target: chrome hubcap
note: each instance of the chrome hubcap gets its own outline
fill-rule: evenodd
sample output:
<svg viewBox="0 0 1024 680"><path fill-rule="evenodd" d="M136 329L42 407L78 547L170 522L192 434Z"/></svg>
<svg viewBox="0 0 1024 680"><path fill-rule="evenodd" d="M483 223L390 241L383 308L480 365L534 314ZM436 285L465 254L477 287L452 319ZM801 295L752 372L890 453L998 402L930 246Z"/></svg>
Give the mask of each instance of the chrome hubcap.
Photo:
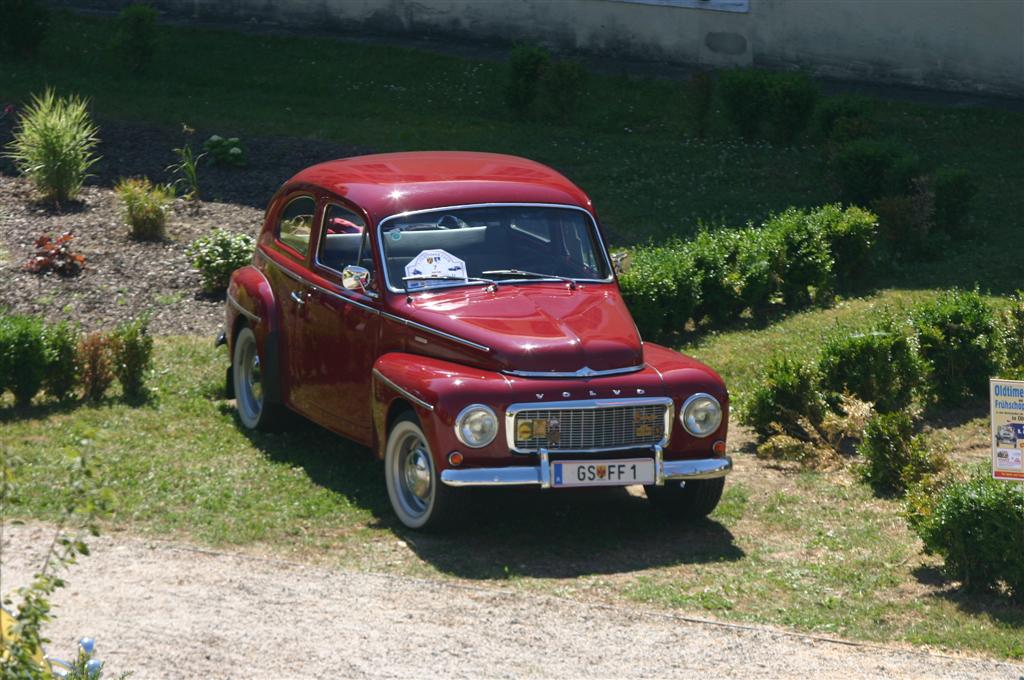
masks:
<svg viewBox="0 0 1024 680"><path fill-rule="evenodd" d="M392 469L392 474L396 484L399 500L405 512L414 517L422 516L428 510L433 492L433 471L429 453L423 441L417 436L408 436L401 444Z"/></svg>
<svg viewBox="0 0 1024 680"><path fill-rule="evenodd" d="M262 408L262 388L260 360L254 343L250 338L246 338L240 347L236 359L236 401L240 412L249 426L259 418Z"/></svg>

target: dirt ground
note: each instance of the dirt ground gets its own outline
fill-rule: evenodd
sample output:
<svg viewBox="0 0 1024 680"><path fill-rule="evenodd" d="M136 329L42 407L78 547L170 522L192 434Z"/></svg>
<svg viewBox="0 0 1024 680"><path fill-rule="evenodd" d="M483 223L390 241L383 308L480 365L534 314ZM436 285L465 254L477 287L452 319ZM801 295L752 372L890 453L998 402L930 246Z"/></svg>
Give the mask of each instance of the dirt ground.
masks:
<svg viewBox="0 0 1024 680"><path fill-rule="evenodd" d="M407 577L345 571L118 535L94 540L93 551L67 574L69 585L55 597L57 619L49 628L50 654L69 655L78 636L93 635L109 676L130 670L138 680L153 678L476 677L557 677L561 678L652 677L780 678L784 677L989 678L1024 678L1024 665L934 654L914 649L861 644L791 633L769 627L729 625L642 608L584 603L556 597ZM51 533L45 525L7 526L3 541L0 591L8 592L27 582Z"/></svg>

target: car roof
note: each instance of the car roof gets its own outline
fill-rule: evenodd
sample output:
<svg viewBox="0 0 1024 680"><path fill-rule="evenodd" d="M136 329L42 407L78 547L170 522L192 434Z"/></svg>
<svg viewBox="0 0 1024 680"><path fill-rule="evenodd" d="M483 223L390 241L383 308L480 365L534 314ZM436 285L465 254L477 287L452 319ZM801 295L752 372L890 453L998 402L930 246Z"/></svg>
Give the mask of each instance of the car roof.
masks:
<svg viewBox="0 0 1024 680"><path fill-rule="evenodd" d="M323 162L300 171L285 184L283 191L299 185L314 185L351 201L366 211L374 221L398 213L442 207L487 203L538 203L571 205L591 210L591 202L584 192L558 172L540 163L516 156L489 153L454 151L425 151L368 155Z"/></svg>

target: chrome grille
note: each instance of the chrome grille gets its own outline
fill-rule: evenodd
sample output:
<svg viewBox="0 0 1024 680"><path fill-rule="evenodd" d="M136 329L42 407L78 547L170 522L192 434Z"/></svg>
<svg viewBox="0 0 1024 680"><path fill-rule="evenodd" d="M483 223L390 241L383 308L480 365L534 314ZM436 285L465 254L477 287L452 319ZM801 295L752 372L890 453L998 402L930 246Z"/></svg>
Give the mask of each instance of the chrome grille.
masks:
<svg viewBox="0 0 1024 680"><path fill-rule="evenodd" d="M535 451L542 448L552 451L577 451L610 450L652 446L665 441L671 414L671 399L636 399L635 402L609 400L607 404L600 401L553 404L548 408L538 408L533 405L519 405L510 409L507 425L510 430L509 441L515 451Z"/></svg>

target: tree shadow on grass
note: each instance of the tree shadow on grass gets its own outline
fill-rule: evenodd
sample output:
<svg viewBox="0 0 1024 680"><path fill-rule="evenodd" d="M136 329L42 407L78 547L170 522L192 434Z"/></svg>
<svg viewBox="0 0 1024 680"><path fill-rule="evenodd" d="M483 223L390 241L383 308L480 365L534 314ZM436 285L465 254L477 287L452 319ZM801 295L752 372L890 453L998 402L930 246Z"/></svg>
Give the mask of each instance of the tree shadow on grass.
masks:
<svg viewBox="0 0 1024 680"><path fill-rule="evenodd" d="M433 534L411 531L400 524L391 509L385 487L383 466L369 450L298 418L283 432L265 433L242 430L251 443L271 460L303 468L312 482L347 499L375 516L373 526L393 531L422 559L443 572L464 578L502 580L519 576L569 578L589 574L612 574L680 564L734 561L745 557L727 528L712 519L689 522L671 519L651 509L646 499L632 496L623 489L541 491L537 489L496 490L490 489L473 490L463 494L462 522L448 532ZM234 411L225 401L222 412Z"/></svg>
<svg viewBox="0 0 1024 680"><path fill-rule="evenodd" d="M1015 599L1005 592L980 592L967 590L959 586L958 582L951 580L937 567L930 565L920 565L911 572L918 582L933 589L931 597L944 599L956 605L960 610L973 616L987 616L995 620L1024 630L1024 599Z"/></svg>

